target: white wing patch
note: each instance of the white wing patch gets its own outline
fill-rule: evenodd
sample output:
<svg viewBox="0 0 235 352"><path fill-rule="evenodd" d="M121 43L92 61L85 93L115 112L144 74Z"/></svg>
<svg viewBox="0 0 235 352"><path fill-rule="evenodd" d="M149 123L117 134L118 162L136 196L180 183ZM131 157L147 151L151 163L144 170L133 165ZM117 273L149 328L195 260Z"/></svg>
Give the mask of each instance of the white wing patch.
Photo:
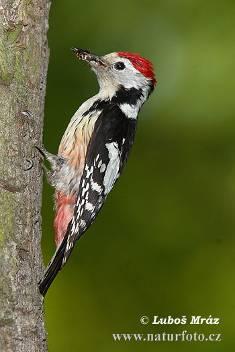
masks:
<svg viewBox="0 0 235 352"><path fill-rule="evenodd" d="M113 142L111 143L106 143L105 145L108 150L109 156L109 162L106 168L104 179L103 181L105 189L105 194L108 194L111 190L118 176L120 164L120 158L119 153L118 146L117 142Z"/></svg>
<svg viewBox="0 0 235 352"><path fill-rule="evenodd" d="M101 193L102 192L102 188L98 183L93 181L93 178L91 178L91 186L92 190L97 191L95 192Z"/></svg>
<svg viewBox="0 0 235 352"><path fill-rule="evenodd" d="M104 164L103 163L100 167L100 172L103 173L106 169L106 165Z"/></svg>
<svg viewBox="0 0 235 352"><path fill-rule="evenodd" d="M71 229L67 241L65 253L63 260L63 264L65 264L77 238L87 227L94 218L101 207L107 195L111 190L115 182L119 176L120 162L120 153L117 142L105 143L108 153L108 163L106 166L99 155L97 155L91 166L85 165L84 172L84 178L81 184L80 196L77 199L76 206L77 208L72 219ZM98 169L100 173L104 173L103 183L102 185L98 183L93 179L95 170ZM89 195L96 192L95 199L94 201L89 200ZM123 144L126 139L123 139Z"/></svg>
<svg viewBox="0 0 235 352"><path fill-rule="evenodd" d="M85 207L85 209L92 212L93 210L94 212L95 207L92 203L88 202L86 202Z"/></svg>
<svg viewBox="0 0 235 352"><path fill-rule="evenodd" d="M124 103L120 105L120 108L122 111L127 117L128 118L132 119L136 119L139 111L139 106L135 105L131 105L126 103Z"/></svg>

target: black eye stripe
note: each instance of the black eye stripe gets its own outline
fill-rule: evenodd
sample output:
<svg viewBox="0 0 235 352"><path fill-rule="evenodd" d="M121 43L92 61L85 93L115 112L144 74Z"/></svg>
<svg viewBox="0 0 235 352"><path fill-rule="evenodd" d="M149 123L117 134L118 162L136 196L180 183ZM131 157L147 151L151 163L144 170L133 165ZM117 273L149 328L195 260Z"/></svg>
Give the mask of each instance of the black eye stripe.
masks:
<svg viewBox="0 0 235 352"><path fill-rule="evenodd" d="M114 68L117 70L121 70L125 69L126 66L125 65L123 62L117 62L114 64Z"/></svg>

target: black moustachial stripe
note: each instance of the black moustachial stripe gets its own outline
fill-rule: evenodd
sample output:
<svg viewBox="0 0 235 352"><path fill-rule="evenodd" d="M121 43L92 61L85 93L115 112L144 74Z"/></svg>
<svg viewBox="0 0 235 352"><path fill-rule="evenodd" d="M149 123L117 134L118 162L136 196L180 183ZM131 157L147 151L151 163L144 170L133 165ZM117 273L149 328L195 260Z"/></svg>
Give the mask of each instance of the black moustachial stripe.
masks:
<svg viewBox="0 0 235 352"><path fill-rule="evenodd" d="M133 87L128 89L122 86L121 86L111 100L112 103L120 105L121 104L122 104L136 105L139 99L140 100L143 95L143 93L142 89L138 89L134 88Z"/></svg>
<svg viewBox="0 0 235 352"><path fill-rule="evenodd" d="M95 111L102 111L106 109L108 105L112 104L119 105L123 104L136 105L143 95L143 93L142 89L140 89L132 88L128 89L123 86L120 86L116 93L111 99L111 100L106 99L106 100L97 99L88 110L83 113L83 117L91 114Z"/></svg>

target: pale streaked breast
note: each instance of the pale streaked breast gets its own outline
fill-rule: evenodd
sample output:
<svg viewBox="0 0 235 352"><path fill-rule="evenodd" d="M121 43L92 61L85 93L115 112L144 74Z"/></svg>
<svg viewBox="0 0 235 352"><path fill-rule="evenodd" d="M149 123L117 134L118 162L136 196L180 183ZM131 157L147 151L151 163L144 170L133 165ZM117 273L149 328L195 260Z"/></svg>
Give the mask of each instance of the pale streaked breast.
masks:
<svg viewBox="0 0 235 352"><path fill-rule="evenodd" d="M81 177L83 172L87 150L90 139L93 132L95 123L99 115L97 112L88 116L73 118L67 128L61 141L59 148L58 155L63 156L66 160L64 164L58 172L56 176L56 187L57 191L61 191L67 194L72 194L78 191Z"/></svg>

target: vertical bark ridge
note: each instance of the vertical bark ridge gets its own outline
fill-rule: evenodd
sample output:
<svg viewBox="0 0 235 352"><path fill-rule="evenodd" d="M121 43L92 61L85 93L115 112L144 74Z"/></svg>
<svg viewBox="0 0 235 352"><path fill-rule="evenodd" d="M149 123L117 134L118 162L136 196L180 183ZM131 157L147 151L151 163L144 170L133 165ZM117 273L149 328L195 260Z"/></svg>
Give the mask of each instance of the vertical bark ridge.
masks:
<svg viewBox="0 0 235 352"><path fill-rule="evenodd" d="M41 236L41 221L40 214L42 181L38 155L34 148L35 144L40 145L42 137L44 102L47 69L49 52L47 42L48 16L50 4L48 0L0 0L0 352L32 352L38 351L43 352L47 350L45 333L43 320L42 299L39 293L37 284L42 272L42 262L40 242Z"/></svg>

